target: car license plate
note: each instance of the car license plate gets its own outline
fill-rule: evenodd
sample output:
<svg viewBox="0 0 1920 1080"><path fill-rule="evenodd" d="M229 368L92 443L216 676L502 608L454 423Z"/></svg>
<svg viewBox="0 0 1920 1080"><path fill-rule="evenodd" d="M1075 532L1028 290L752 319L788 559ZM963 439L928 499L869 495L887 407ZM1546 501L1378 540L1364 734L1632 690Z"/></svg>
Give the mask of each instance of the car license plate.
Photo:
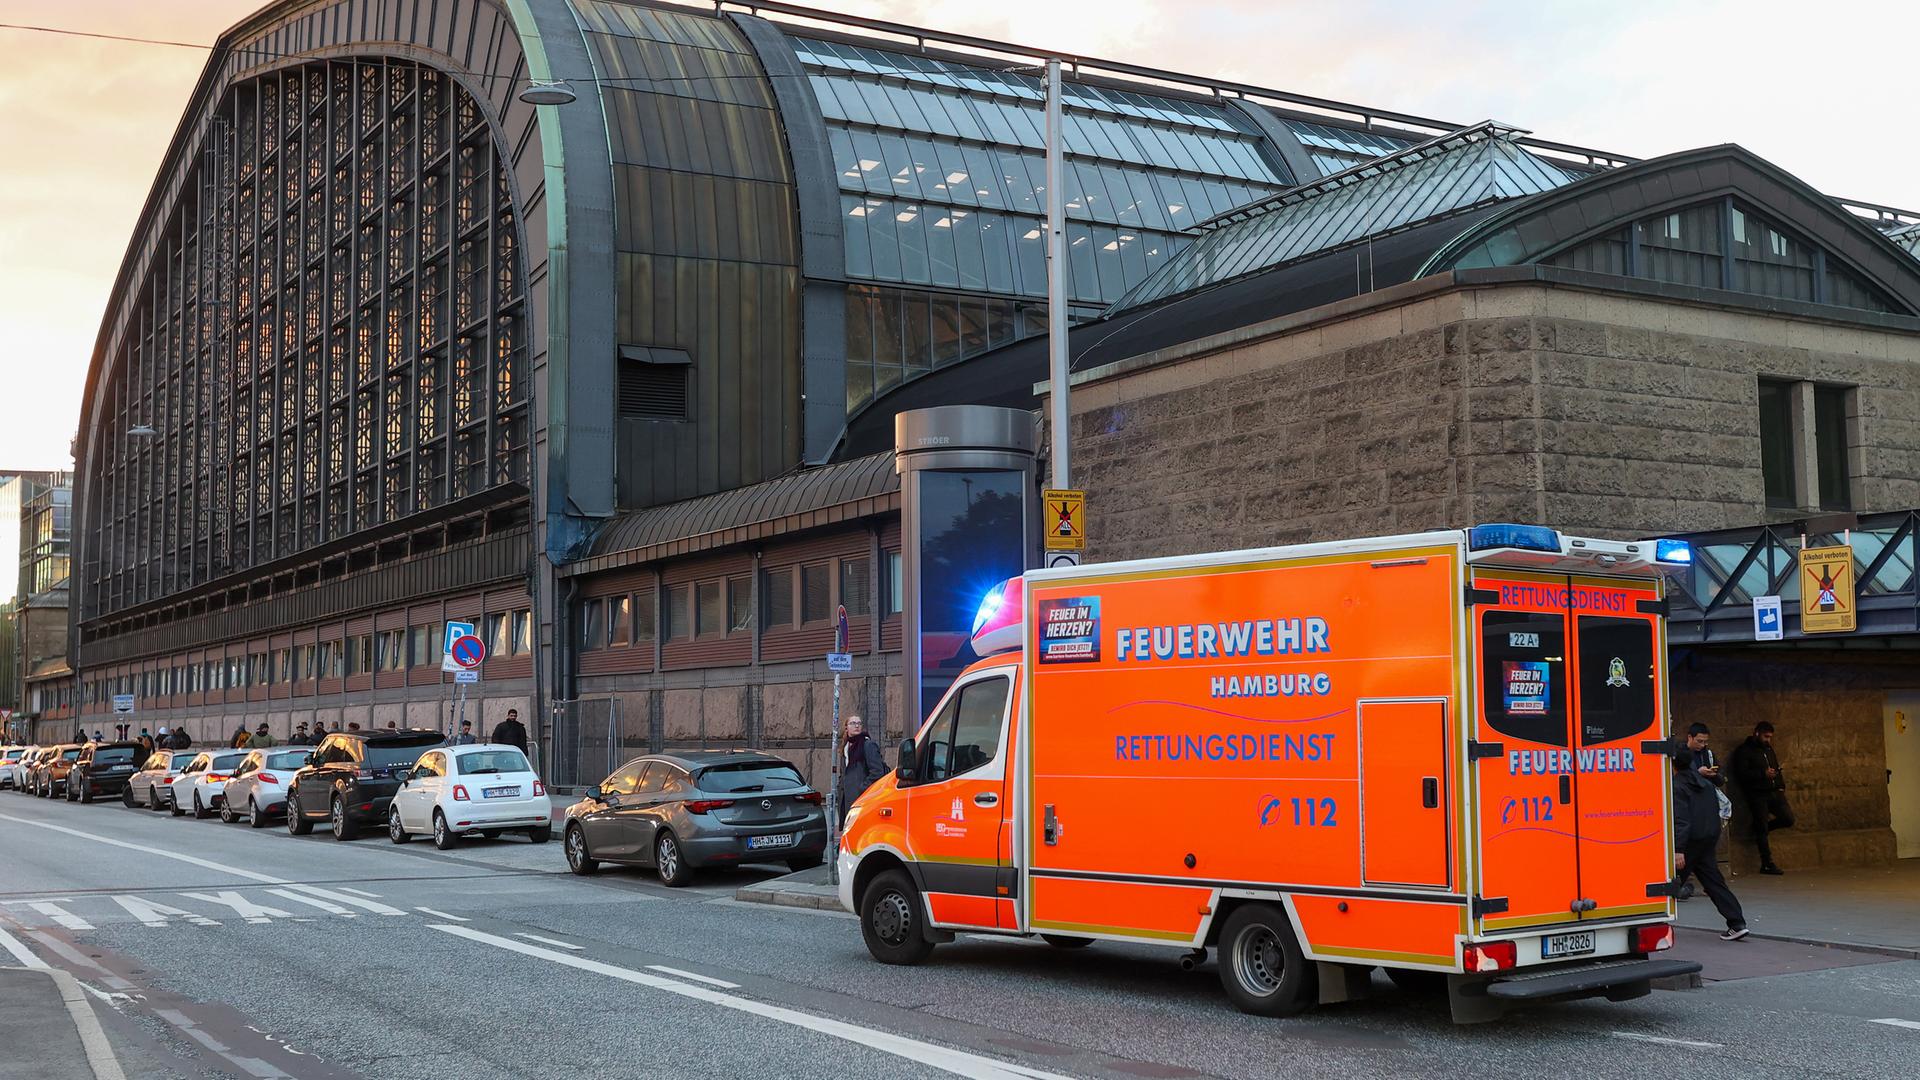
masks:
<svg viewBox="0 0 1920 1080"><path fill-rule="evenodd" d="M794 834L787 833L749 837L747 841L747 849L752 850L791 846L794 841Z"/></svg>
<svg viewBox="0 0 1920 1080"><path fill-rule="evenodd" d="M520 797L521 790L520 786L508 786L488 788L484 789L483 795L487 798L514 797Z"/></svg>
<svg viewBox="0 0 1920 1080"><path fill-rule="evenodd" d="M1541 944L1541 955L1543 959L1549 959L1582 955L1594 952L1596 947L1595 934L1592 930L1544 937Z"/></svg>

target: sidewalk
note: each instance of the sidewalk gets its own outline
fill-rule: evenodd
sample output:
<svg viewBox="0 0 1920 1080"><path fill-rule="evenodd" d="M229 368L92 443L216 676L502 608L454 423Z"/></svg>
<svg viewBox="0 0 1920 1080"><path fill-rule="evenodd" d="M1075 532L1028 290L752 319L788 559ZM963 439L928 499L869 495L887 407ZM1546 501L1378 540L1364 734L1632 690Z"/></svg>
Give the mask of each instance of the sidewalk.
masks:
<svg viewBox="0 0 1920 1080"><path fill-rule="evenodd" d="M0 1077L39 1080L123 1080L124 1075L84 992L67 974L44 968L0 967L0 1047L6 1048L0 1059Z"/></svg>
<svg viewBox="0 0 1920 1080"><path fill-rule="evenodd" d="M823 910L842 911L836 888L830 881L830 869L825 863L816 867L749 885L737 890L734 897L738 901Z"/></svg>
<svg viewBox="0 0 1920 1080"><path fill-rule="evenodd" d="M1920 960L1920 858L1897 861L1891 868L1853 868L1790 870L1782 877L1746 873L1729 881L1743 908L1754 937L1873 952ZM1704 894L1697 891L1693 899L1679 904L1679 926L1720 931L1726 926Z"/></svg>

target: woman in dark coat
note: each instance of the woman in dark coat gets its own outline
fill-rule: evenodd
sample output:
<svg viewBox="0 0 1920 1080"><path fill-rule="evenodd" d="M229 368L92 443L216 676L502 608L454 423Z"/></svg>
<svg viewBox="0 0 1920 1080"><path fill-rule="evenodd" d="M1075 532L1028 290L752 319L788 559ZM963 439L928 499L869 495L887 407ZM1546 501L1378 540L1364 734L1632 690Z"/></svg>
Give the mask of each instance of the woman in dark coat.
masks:
<svg viewBox="0 0 1920 1080"><path fill-rule="evenodd" d="M876 780L888 770L877 742L865 734L862 720L858 715L848 716L841 768L839 806L842 814Z"/></svg>

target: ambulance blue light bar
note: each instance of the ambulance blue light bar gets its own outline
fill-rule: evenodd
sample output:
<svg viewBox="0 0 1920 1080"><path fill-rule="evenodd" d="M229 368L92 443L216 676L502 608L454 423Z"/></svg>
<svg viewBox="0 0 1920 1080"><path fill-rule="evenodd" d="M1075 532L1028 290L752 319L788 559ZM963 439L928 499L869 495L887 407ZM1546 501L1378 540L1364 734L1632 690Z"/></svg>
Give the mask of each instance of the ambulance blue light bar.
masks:
<svg viewBox="0 0 1920 1080"><path fill-rule="evenodd" d="M1469 546L1470 550L1505 549L1532 550L1557 554L1564 550L1557 530L1548 527L1506 523L1496 523L1476 526L1469 528Z"/></svg>
<svg viewBox="0 0 1920 1080"><path fill-rule="evenodd" d="M1657 539L1655 543L1655 562L1689 565L1693 562L1691 547L1687 541L1676 539Z"/></svg>

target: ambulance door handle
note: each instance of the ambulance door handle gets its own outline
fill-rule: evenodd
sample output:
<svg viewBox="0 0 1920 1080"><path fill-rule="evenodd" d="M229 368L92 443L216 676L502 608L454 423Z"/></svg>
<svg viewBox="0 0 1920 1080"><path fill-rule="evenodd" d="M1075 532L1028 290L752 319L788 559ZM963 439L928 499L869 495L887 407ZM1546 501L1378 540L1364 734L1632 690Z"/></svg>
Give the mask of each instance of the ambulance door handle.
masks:
<svg viewBox="0 0 1920 1080"><path fill-rule="evenodd" d="M1422 797L1423 807L1428 809L1437 808L1438 804L1438 777L1425 777L1422 781Z"/></svg>
<svg viewBox="0 0 1920 1080"><path fill-rule="evenodd" d="M1559 778L1559 803L1565 805L1571 803L1572 791L1571 775L1563 773Z"/></svg>
<svg viewBox="0 0 1920 1080"><path fill-rule="evenodd" d="M997 804L998 800L998 794L991 792L982 792L977 794L972 798L976 805L983 807L991 807Z"/></svg>
<svg viewBox="0 0 1920 1080"><path fill-rule="evenodd" d="M1059 833L1059 825L1053 804L1046 804L1044 808L1043 835L1044 843L1048 845L1056 845Z"/></svg>

